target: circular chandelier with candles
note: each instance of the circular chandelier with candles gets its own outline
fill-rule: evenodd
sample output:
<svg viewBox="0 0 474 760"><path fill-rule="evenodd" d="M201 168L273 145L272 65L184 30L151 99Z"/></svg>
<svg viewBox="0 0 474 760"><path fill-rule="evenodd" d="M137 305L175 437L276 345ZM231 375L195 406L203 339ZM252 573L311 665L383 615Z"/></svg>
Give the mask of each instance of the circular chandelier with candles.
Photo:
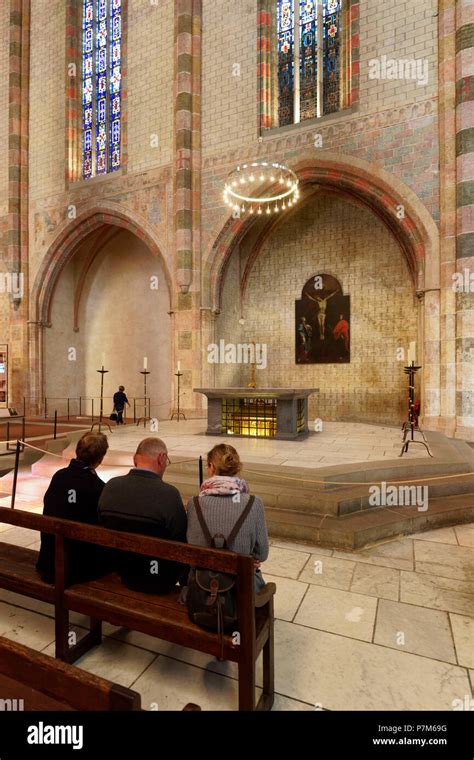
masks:
<svg viewBox="0 0 474 760"><path fill-rule="evenodd" d="M240 165L226 178L224 194L224 202L236 212L261 215L277 213L293 206L299 198L299 181L295 173L288 167L278 163L263 162L256 162Z"/></svg>

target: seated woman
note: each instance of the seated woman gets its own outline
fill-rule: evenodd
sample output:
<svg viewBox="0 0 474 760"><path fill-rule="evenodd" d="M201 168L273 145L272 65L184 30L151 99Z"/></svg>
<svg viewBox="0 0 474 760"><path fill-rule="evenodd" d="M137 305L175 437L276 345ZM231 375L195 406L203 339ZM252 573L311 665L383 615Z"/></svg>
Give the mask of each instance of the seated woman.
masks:
<svg viewBox="0 0 474 760"><path fill-rule="evenodd" d="M51 482L44 496L44 505L43 514L47 516L67 519L92 525L98 525L98 501L105 484L97 475L96 469L101 463L108 448L107 438L104 434L88 432L79 439L76 448L76 458L71 459L69 466L58 471L53 476ZM79 541L71 541L68 545L68 582L73 583L87 580L104 574L110 570L112 554L107 548ZM55 573L54 535L42 533L39 557L36 567L45 582L54 582Z"/></svg>
<svg viewBox="0 0 474 760"><path fill-rule="evenodd" d="M207 455L207 479L202 483L199 500L203 516L211 535L221 534L227 539L250 499L248 484L237 476L241 469L241 461L235 448L226 444L218 444ZM267 559L269 551L268 538L263 505L259 497L255 497L253 504L232 545L227 547L237 553L252 555L255 559L255 591L261 590L265 584L258 565ZM192 497L188 502L187 509L188 526L187 531L187 540L189 544L208 546L201 528Z"/></svg>

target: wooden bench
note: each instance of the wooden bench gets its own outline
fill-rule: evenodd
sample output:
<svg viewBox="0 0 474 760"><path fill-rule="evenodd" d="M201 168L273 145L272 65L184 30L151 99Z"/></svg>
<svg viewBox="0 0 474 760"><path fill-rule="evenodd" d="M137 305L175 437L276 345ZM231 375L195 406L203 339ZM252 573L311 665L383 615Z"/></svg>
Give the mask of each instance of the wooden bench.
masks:
<svg viewBox="0 0 474 760"><path fill-rule="evenodd" d="M0 637L0 712L20 709L26 711L141 711L141 698L139 693L65 663L13 641ZM197 705L189 703L182 709L188 711L202 709Z"/></svg>
<svg viewBox="0 0 474 760"><path fill-rule="evenodd" d="M26 711L116 711L141 710L141 697L137 692L111 682L31 649L16 642L0 637L0 711L20 708Z"/></svg>
<svg viewBox="0 0 474 760"><path fill-rule="evenodd" d="M269 583L256 595L254 588L254 562L252 557L139 535L120 532L22 511L0 507L0 523L6 523L55 535L55 585L47 584L41 580L35 568L38 554L32 550L0 543L0 587L54 604L55 609L56 657L66 662L73 662L102 640L102 621L144 633L221 658L221 646L218 634L200 628L189 620L187 609L178 602L179 589L167 595L145 594L129 590L115 573L84 583L66 586L68 540L72 539L206 568L236 576L238 619L238 631L224 637L223 658L238 664L239 710L270 710L274 697L274 624L273 597L276 590L275 584ZM72 647L69 643L69 614L73 611L88 616L91 621L88 634ZM255 678L256 660L263 652L263 690L257 705L255 697Z"/></svg>

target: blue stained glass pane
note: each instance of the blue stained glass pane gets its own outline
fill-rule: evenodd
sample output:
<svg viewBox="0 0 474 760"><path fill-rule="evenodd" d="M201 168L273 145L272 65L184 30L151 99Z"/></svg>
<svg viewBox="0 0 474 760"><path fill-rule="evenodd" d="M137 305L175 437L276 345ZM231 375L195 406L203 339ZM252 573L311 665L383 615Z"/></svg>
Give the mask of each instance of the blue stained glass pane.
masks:
<svg viewBox="0 0 474 760"><path fill-rule="evenodd" d="M110 80L110 85L111 93L117 93L120 89L121 77L120 66L115 66L112 72Z"/></svg>
<svg viewBox="0 0 474 760"><path fill-rule="evenodd" d="M93 48L93 31L90 27L84 31L83 40L83 52L88 53L92 52Z"/></svg>
<svg viewBox="0 0 474 760"><path fill-rule="evenodd" d="M95 34L96 60L96 138L95 142L96 150L96 174L101 174L105 173L107 169L106 154L107 145L106 134L106 127L107 105L106 101L107 87L107 42L108 36L107 31L107 3L103 0L96 0L97 16Z"/></svg>
<svg viewBox="0 0 474 760"><path fill-rule="evenodd" d="M323 25L324 33L323 56L324 67L323 88L323 113L329 113L339 110L340 85L340 64L341 30L342 15L341 10L341 0L324 0L323 9Z"/></svg>
<svg viewBox="0 0 474 760"><path fill-rule="evenodd" d="M280 126L292 123L294 119L294 0L278 0L277 7L278 49L278 75L279 97L279 122Z"/></svg>
<svg viewBox="0 0 474 760"><path fill-rule="evenodd" d="M116 143L119 142L120 138L120 121L117 119L112 122L111 127L111 136L112 142Z"/></svg>
<svg viewBox="0 0 474 760"><path fill-rule="evenodd" d="M110 7L112 38L113 41L110 52L110 108L111 118L109 138L110 140L109 150L110 160L110 165L109 170L114 171L120 167L121 159L121 150L120 146L121 134L121 39L122 32L121 15L121 0L110 0Z"/></svg>
<svg viewBox="0 0 474 760"><path fill-rule="evenodd" d="M82 41L83 68L82 91L82 174L84 178L92 177L92 113L93 91L93 32L94 10L93 0L83 0L82 7L82 26L83 30Z"/></svg>
<svg viewBox="0 0 474 760"><path fill-rule="evenodd" d="M317 0L300 0L300 120L317 117L317 89L318 67L317 32Z"/></svg>
<svg viewBox="0 0 474 760"><path fill-rule="evenodd" d="M111 61L114 65L115 64L120 62L121 54L121 47L120 42L115 42L112 46L111 53Z"/></svg>
<svg viewBox="0 0 474 760"><path fill-rule="evenodd" d="M118 40L121 36L121 18L119 15L115 16L114 15L112 26L112 36L113 40Z"/></svg>
<svg viewBox="0 0 474 760"><path fill-rule="evenodd" d="M103 98L99 100L98 101L97 118L99 122L105 122L106 118L106 100L107 99Z"/></svg>
<svg viewBox="0 0 474 760"><path fill-rule="evenodd" d="M102 174L120 167L121 159L121 45L122 27L121 20L122 0L82 0L82 171L84 179L96 174Z"/></svg>
<svg viewBox="0 0 474 760"><path fill-rule="evenodd" d="M85 55L83 61L83 73L84 79L89 78L91 78L93 73L93 59L92 55Z"/></svg>
<svg viewBox="0 0 474 760"><path fill-rule="evenodd" d="M114 117L120 114L121 108L120 96L118 95L114 96L111 102L111 113Z"/></svg>

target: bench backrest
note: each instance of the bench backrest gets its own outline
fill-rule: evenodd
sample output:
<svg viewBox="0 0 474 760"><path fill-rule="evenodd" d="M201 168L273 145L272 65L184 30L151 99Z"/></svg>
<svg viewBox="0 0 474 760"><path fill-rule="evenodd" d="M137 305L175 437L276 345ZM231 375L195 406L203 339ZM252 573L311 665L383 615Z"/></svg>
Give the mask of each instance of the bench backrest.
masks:
<svg viewBox="0 0 474 760"><path fill-rule="evenodd" d="M0 674L9 677L16 682L46 695L76 710L141 710L141 697L137 692L116 684L38 652L18 643L0 637ZM25 709L33 709L34 705L25 704Z"/></svg>
<svg viewBox="0 0 474 760"><path fill-rule="evenodd" d="M254 639L255 625L254 609L255 603L254 578L254 559L250 556L238 554L233 552L194 546L188 544L118 531L99 526L93 526L58 518L53 518L22 510L0 507L0 522L55 535L55 583L57 603L59 605L61 596L67 586L67 543L70 539L87 542L116 549L179 562L237 576L237 601L240 633L248 641Z"/></svg>

